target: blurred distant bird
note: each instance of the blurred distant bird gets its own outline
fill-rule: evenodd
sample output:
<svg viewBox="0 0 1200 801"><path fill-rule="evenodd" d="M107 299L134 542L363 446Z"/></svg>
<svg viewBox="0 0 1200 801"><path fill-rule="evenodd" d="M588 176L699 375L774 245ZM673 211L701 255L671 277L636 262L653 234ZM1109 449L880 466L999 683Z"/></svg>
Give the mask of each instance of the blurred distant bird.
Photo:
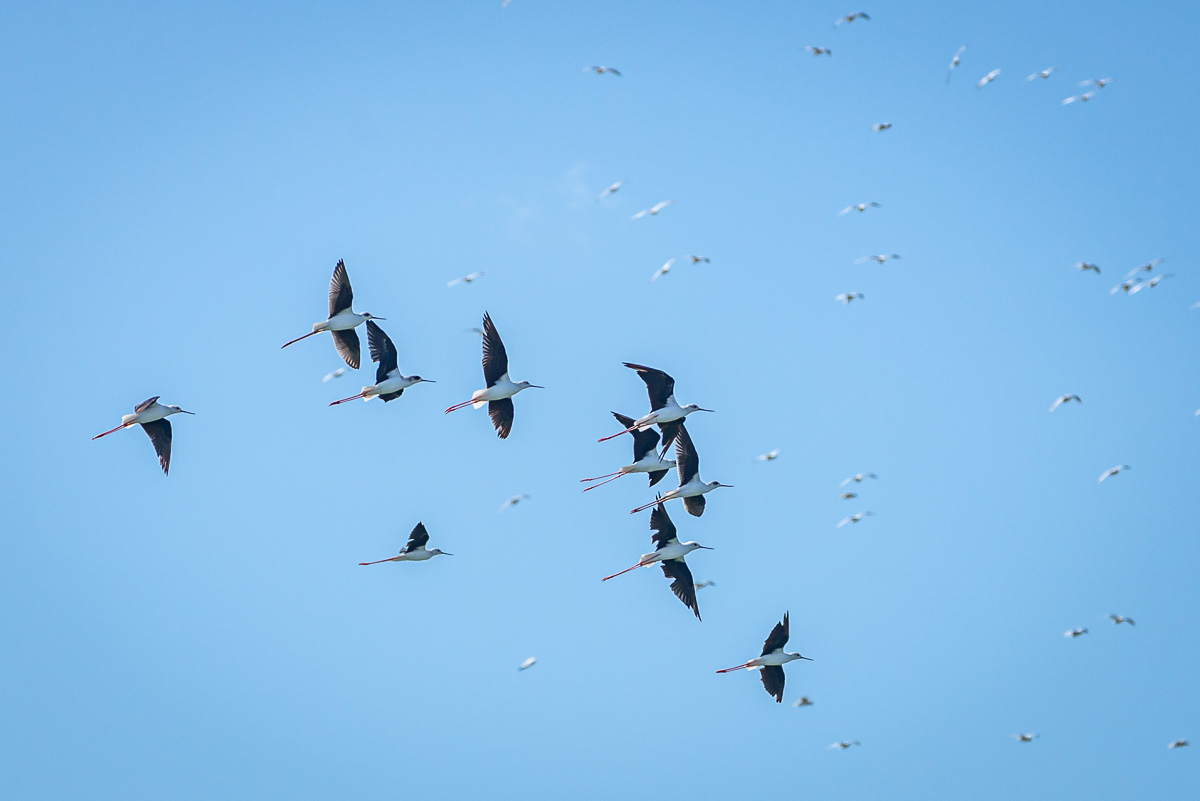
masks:
<svg viewBox="0 0 1200 801"><path fill-rule="evenodd" d="M368 344L372 360L378 363L375 385L364 386L359 394L332 402L328 405L337 405L361 398L366 402L377 396L386 403L400 397L407 388L421 382L436 383L417 375L405 376L399 371L397 349L388 335L373 321L367 321Z"/></svg>
<svg viewBox="0 0 1200 801"><path fill-rule="evenodd" d="M780 449L774 449L758 456L755 461L760 462L768 462L777 459L780 454Z"/></svg>
<svg viewBox="0 0 1200 801"><path fill-rule="evenodd" d="M855 264L864 263L868 261L874 261L881 265L888 260L897 260L901 258L901 255L892 253L894 254L885 254L869 255L856 259Z"/></svg>
<svg viewBox="0 0 1200 801"><path fill-rule="evenodd" d="M962 53L967 49L967 45L962 45L956 52L949 65L946 77L946 83L948 84L954 70L959 66Z"/></svg>
<svg viewBox="0 0 1200 801"><path fill-rule="evenodd" d="M710 259L708 257L697 255L689 255L688 257L692 265L702 262L705 263L710 263Z"/></svg>
<svg viewBox="0 0 1200 801"><path fill-rule="evenodd" d="M534 665L537 661L536 657L530 657L526 659L518 666L518 672L526 670Z"/></svg>
<svg viewBox="0 0 1200 801"><path fill-rule="evenodd" d="M1106 478L1116 475L1123 470L1131 469L1131 467L1127 465L1117 465L1103 472L1096 483L1102 483Z"/></svg>
<svg viewBox="0 0 1200 801"><path fill-rule="evenodd" d="M1062 404L1073 400L1080 403L1082 402L1080 396L1073 394L1066 394L1055 399L1049 410L1051 413Z"/></svg>
<svg viewBox="0 0 1200 801"><path fill-rule="evenodd" d="M882 123L876 123L871 126L873 131L876 132L884 131L893 127L892 123L888 122Z"/></svg>
<svg viewBox="0 0 1200 801"><path fill-rule="evenodd" d="M658 278L668 273L675 262L676 258L672 257L659 268L651 277L650 281L653 282Z"/></svg>
<svg viewBox="0 0 1200 801"><path fill-rule="evenodd" d="M698 620L701 618L696 597L696 589L691 572L685 561L686 555L697 549L713 549L693 541L680 542L677 537L677 530L668 515L660 497L650 519L650 528L654 533L652 537L656 550L641 556L637 564L601 580L606 581L638 568L660 564L665 577L672 579L671 589L684 605L693 611Z"/></svg>
<svg viewBox="0 0 1200 801"><path fill-rule="evenodd" d="M428 542L429 535L423 523L419 522L412 531L407 543L397 556L375 561L359 563L360 566L371 565L386 562L419 561L428 560L438 555L453 555L436 548L427 550L425 546Z"/></svg>
<svg viewBox="0 0 1200 801"><path fill-rule="evenodd" d="M346 369L345 367L341 367L328 374L321 379L322 383L326 383L334 379L340 378L344 374Z"/></svg>
<svg viewBox="0 0 1200 801"><path fill-rule="evenodd" d="M789 615L786 611L782 621L776 624L763 644L762 655L733 668L718 670L717 673L726 673L744 669L759 669L762 682L767 693L775 698L778 704L782 702L786 678L782 665L792 661L801 659L812 661L798 653L783 652L783 649L790 637Z"/></svg>
<svg viewBox="0 0 1200 801"><path fill-rule="evenodd" d="M841 750L845 750L855 745L861 746L861 743L857 741L841 741L832 744L827 748L831 750L836 749Z"/></svg>
<svg viewBox="0 0 1200 801"><path fill-rule="evenodd" d="M1039 736L1037 733L1022 733L1011 735L1015 738L1020 742L1030 742Z"/></svg>
<svg viewBox="0 0 1200 801"><path fill-rule="evenodd" d="M1132 626L1137 626L1133 619L1117 614L1111 614L1107 616L1112 620L1114 624L1119 625L1123 623L1127 623Z"/></svg>
<svg viewBox="0 0 1200 801"><path fill-rule="evenodd" d="M1110 289L1110 295L1116 294L1118 292L1129 294L1142 282L1142 278L1131 278Z"/></svg>
<svg viewBox="0 0 1200 801"><path fill-rule="evenodd" d="M1079 85L1082 86L1095 85L1098 89L1102 89L1111 83L1115 82L1115 79L1111 78L1104 78L1100 79L1088 79L1080 82Z"/></svg>
<svg viewBox="0 0 1200 801"><path fill-rule="evenodd" d="M606 196L617 192L622 184L622 181L618 180L602 191L597 199L600 200Z"/></svg>
<svg viewBox="0 0 1200 801"><path fill-rule="evenodd" d="M839 18L835 22L835 28L844 23L851 23L860 18L867 21L870 21L870 17L864 12L854 12Z"/></svg>
<svg viewBox="0 0 1200 801"><path fill-rule="evenodd" d="M1065 106L1073 103L1077 101L1086 103L1094 96L1095 92L1087 92L1080 95L1068 97L1061 101L1061 104Z"/></svg>
<svg viewBox="0 0 1200 801"><path fill-rule="evenodd" d="M813 705L813 702L806 696L804 696L799 699L793 703L793 707L799 708Z"/></svg>
<svg viewBox="0 0 1200 801"><path fill-rule="evenodd" d="M582 69L586 72L591 71L599 75L610 74L621 78L621 74L617 69L605 66L589 66Z"/></svg>
<svg viewBox="0 0 1200 801"><path fill-rule="evenodd" d="M843 487L852 482L856 483L860 483L867 478L878 479L877 474L867 472L865 473L858 473L843 480L840 485Z"/></svg>
<svg viewBox="0 0 1200 801"><path fill-rule="evenodd" d="M842 519L837 525L839 529L847 524L854 524L862 520L867 516L872 516L874 512L867 511L863 511Z"/></svg>
<svg viewBox="0 0 1200 801"><path fill-rule="evenodd" d="M1186 747L1190 745L1189 741L1182 739L1178 739L1168 744L1167 749L1169 750L1184 747Z"/></svg>
<svg viewBox="0 0 1200 801"><path fill-rule="evenodd" d="M675 202L674 200L665 200L667 201L662 201L647 209L642 210L632 215L631 219L635 220L647 215L654 216L664 209Z"/></svg>
<svg viewBox="0 0 1200 801"><path fill-rule="evenodd" d="M334 270L329 289L329 316L327 320L313 325L313 330L309 333L285 343L282 348L319 333L327 331L331 332L337 352L351 368L358 369L360 365L360 342L354 328L366 321L372 319L382 320L387 318L376 317L367 312L357 314L352 310L353 292L343 260L339 260Z"/></svg>
<svg viewBox="0 0 1200 801"><path fill-rule="evenodd" d="M1173 276L1175 274L1167 273L1163 273L1152 277L1148 280L1136 285L1131 291L1131 293L1135 293L1145 288L1153 288L1165 278Z"/></svg>
<svg viewBox="0 0 1200 801"><path fill-rule="evenodd" d="M528 388L545 388L525 381L515 383L510 380L508 359L505 347L489 314L485 312L483 319L483 352L482 365L487 387L473 392L472 399L447 408L446 413L469 406L479 408L487 404L490 418L500 438L504 439L509 436L514 418L513 396Z"/></svg>
<svg viewBox="0 0 1200 801"><path fill-rule="evenodd" d="M832 51L830 49L818 46L805 46L805 50L816 56L825 55L832 55Z"/></svg>
<svg viewBox="0 0 1200 801"><path fill-rule="evenodd" d="M882 206L877 202L872 201L849 205L839 212L839 215L844 215L851 211L863 212L868 208Z"/></svg>
<svg viewBox="0 0 1200 801"><path fill-rule="evenodd" d="M854 499L858 497L858 494L854 492L841 492L838 497L845 500Z"/></svg>
<svg viewBox="0 0 1200 801"><path fill-rule="evenodd" d="M696 582L694 585L695 589L698 591L711 586L716 586L716 582L709 580L703 580L705 581Z"/></svg>
<svg viewBox="0 0 1200 801"><path fill-rule="evenodd" d="M1055 67L1051 67L1029 75L1026 80L1030 82L1039 78L1044 79L1048 79L1053 72L1058 68Z"/></svg>
<svg viewBox="0 0 1200 801"><path fill-rule="evenodd" d="M655 502L643 505L631 510L632 514L673 499L682 499L686 511L693 516L701 517L707 504L703 495L721 487L732 488L732 485L725 485L715 481L706 483L699 476L699 458L687 429L681 425L675 438L676 462L680 482L678 487L664 494Z"/></svg>
<svg viewBox="0 0 1200 801"><path fill-rule="evenodd" d="M1161 258L1156 258L1129 271L1125 277L1130 278L1142 272L1150 272L1165 260Z"/></svg>
<svg viewBox="0 0 1200 801"><path fill-rule="evenodd" d="M122 424L115 428L93 437L93 441L136 424L140 424L151 440L164 474L168 474L171 458L172 436L172 425L165 417L179 413L194 414L177 406L159 405L158 400L159 396L155 396L136 405L133 414L122 415Z"/></svg>
<svg viewBox="0 0 1200 801"><path fill-rule="evenodd" d="M499 512L516 505L522 501L530 499L529 494L520 494L511 497L501 504L498 510Z"/></svg>
<svg viewBox="0 0 1200 801"><path fill-rule="evenodd" d="M448 282L446 286L451 287L460 283L469 284L473 282L484 275L485 273L481 271L477 272L474 272L468 275L454 279Z"/></svg>
<svg viewBox="0 0 1200 801"><path fill-rule="evenodd" d="M1002 71L999 69L993 69L982 78L980 80L977 84L977 89L981 88L995 80Z"/></svg>
<svg viewBox="0 0 1200 801"><path fill-rule="evenodd" d="M621 467L617 472L580 480L584 482L601 481L583 490L585 492L632 473L645 473L649 475L649 486L653 486L665 476L670 469L675 467L675 462L662 459L657 452L659 433L651 427L640 429L634 428L635 422L632 418L612 411L613 417L633 435L634 457L632 464Z"/></svg>
<svg viewBox="0 0 1200 801"><path fill-rule="evenodd" d="M851 301L858 299L864 299L865 295L858 292L850 292L844 293L835 296L835 300L842 302L847 305L849 305Z"/></svg>
<svg viewBox="0 0 1200 801"><path fill-rule="evenodd" d="M686 417L696 411L713 412L693 404L681 407L674 398L675 381L673 377L661 370L643 365L631 363L623 363L625 367L636 371L646 386L651 409L650 413L640 418L618 433L601 438L598 442L603 442L634 430L641 430L656 424L662 433L661 454L664 455L673 442Z"/></svg>
<svg viewBox="0 0 1200 801"><path fill-rule="evenodd" d="M1099 267L1095 264L1084 262L1077 262L1075 266L1079 271L1095 271L1098 275L1101 272Z"/></svg>
<svg viewBox="0 0 1200 801"><path fill-rule="evenodd" d="M1087 628L1081 628L1065 631L1063 635L1066 638L1071 638L1073 639L1089 633Z"/></svg>

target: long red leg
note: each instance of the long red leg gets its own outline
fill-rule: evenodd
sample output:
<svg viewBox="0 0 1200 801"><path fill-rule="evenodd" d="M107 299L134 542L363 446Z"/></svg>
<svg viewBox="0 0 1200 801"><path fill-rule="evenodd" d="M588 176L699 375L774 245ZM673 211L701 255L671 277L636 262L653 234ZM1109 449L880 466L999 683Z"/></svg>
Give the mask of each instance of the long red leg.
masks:
<svg viewBox="0 0 1200 801"><path fill-rule="evenodd" d="M379 563L393 561L393 558L384 559L369 562L357 563L361 566L366 565L378 564Z"/></svg>
<svg viewBox="0 0 1200 801"><path fill-rule="evenodd" d="M595 481L618 475L621 471L617 471L612 473L606 474L596 477L581 479L581 482Z"/></svg>
<svg viewBox="0 0 1200 801"><path fill-rule="evenodd" d="M477 402L474 398L472 400L463 402L452 406L445 410L445 413L449 413L456 410L469 406Z"/></svg>
<svg viewBox="0 0 1200 801"><path fill-rule="evenodd" d="M620 436L624 434L636 430L633 428L627 428L627 429L612 435L596 440L599 442L603 442Z"/></svg>
<svg viewBox="0 0 1200 801"><path fill-rule="evenodd" d="M110 434L128 427L134 423L129 424L123 424L115 428L98 435L92 438L94 440L106 436Z"/></svg>
<svg viewBox="0 0 1200 801"><path fill-rule="evenodd" d="M606 581L610 579L644 566L640 561L639 563L626 569L619 572L606 577L601 580Z"/></svg>
<svg viewBox="0 0 1200 801"><path fill-rule="evenodd" d="M314 331L297 338L290 341L281 346L281 349L286 347L297 342L321 332L319 331Z"/></svg>
<svg viewBox="0 0 1200 801"><path fill-rule="evenodd" d="M718 673L725 673L732 672L748 668L750 663L746 663L732 668L715 671Z"/></svg>
<svg viewBox="0 0 1200 801"><path fill-rule="evenodd" d="M616 480L627 474L618 472L613 478L609 478L605 481L601 481L583 490L585 492L586 492Z"/></svg>
<svg viewBox="0 0 1200 801"><path fill-rule="evenodd" d="M354 396L335 401L330 403L330 406L344 403L358 399L363 397L365 393L361 392Z"/></svg>

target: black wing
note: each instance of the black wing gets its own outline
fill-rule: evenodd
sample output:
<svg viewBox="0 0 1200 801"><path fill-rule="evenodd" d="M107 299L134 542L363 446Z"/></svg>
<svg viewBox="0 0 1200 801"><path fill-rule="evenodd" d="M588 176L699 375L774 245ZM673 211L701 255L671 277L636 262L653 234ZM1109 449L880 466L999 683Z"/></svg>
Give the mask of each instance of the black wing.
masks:
<svg viewBox="0 0 1200 801"><path fill-rule="evenodd" d="M351 309L353 302L353 292L343 260L339 260L334 270L329 289L329 317L333 317L341 311Z"/></svg>
<svg viewBox="0 0 1200 801"><path fill-rule="evenodd" d="M693 516L698 517L702 516L706 506L706 499L702 496L691 496L683 498L684 507L687 512Z"/></svg>
<svg viewBox="0 0 1200 801"><path fill-rule="evenodd" d="M379 364L376 376L376 382L379 383L385 380L390 372L398 368L398 354L393 342L387 334L373 321L368 320L366 324L369 349L372 361Z"/></svg>
<svg viewBox="0 0 1200 801"><path fill-rule="evenodd" d="M415 527L411 533L407 543L401 553L407 553L426 545L429 539L429 535L423 523L419 522Z"/></svg>
<svg viewBox="0 0 1200 801"><path fill-rule="evenodd" d="M777 702L781 704L784 691L785 681L786 680L784 670L782 666L765 666L760 669L760 673L763 684L768 694L774 696Z"/></svg>
<svg viewBox="0 0 1200 801"><path fill-rule="evenodd" d="M652 537L652 541L658 550L673 540L677 539L677 530L667 513L659 495L657 506L653 509L650 519L650 529L656 533Z"/></svg>
<svg viewBox="0 0 1200 801"><path fill-rule="evenodd" d="M649 486L653 486L669 473L668 468L660 471L654 471L649 473Z"/></svg>
<svg viewBox="0 0 1200 801"><path fill-rule="evenodd" d="M351 368L358 369L360 365L360 340L354 329L340 330L331 331L337 352Z"/></svg>
<svg viewBox="0 0 1200 801"><path fill-rule="evenodd" d="M511 398L507 398L488 402L488 409L492 422L500 438L504 439L509 436L514 418L514 406Z"/></svg>
<svg viewBox="0 0 1200 801"><path fill-rule="evenodd" d="M654 450L659 442L659 435L651 427L644 430L631 432L634 442L634 459L635 463ZM613 416L624 428L628 429L634 424L635 420L627 416L612 411Z"/></svg>
<svg viewBox="0 0 1200 801"><path fill-rule="evenodd" d="M762 655L766 655L783 648L789 640L789 617L786 611L781 622L777 623L764 643ZM782 679L779 684L782 689Z"/></svg>
<svg viewBox="0 0 1200 801"><path fill-rule="evenodd" d="M160 461L164 474L168 474L171 456L172 436L172 428L170 423L166 418L141 424L144 430L150 438Z"/></svg>
<svg viewBox="0 0 1200 801"><path fill-rule="evenodd" d="M637 371L646 385L652 411L662 408L674 392L674 379L663 371L633 363L623 363L626 367Z"/></svg>
<svg viewBox="0 0 1200 801"><path fill-rule="evenodd" d="M676 461L680 486L689 482L698 474L699 466L699 458L687 429L681 425L675 441Z"/></svg>
<svg viewBox="0 0 1200 801"><path fill-rule="evenodd" d="M483 337L483 357L482 362L484 375L487 386L492 386L500 380L509 370L506 349L494 324L489 314L485 312L483 319L484 332ZM511 403L509 417L511 423Z"/></svg>
<svg viewBox="0 0 1200 801"><path fill-rule="evenodd" d="M161 396L154 396L138 404L134 408L134 412L139 413L146 410L156 403Z"/></svg>
<svg viewBox="0 0 1200 801"><path fill-rule="evenodd" d="M661 565L664 575L668 578L673 579L671 590L685 605L692 610L698 619L702 619L698 607L693 577L691 571L683 559L662 561Z"/></svg>
<svg viewBox="0 0 1200 801"><path fill-rule="evenodd" d="M680 420L658 424L658 426L662 432L662 453L665 454L671 445L676 439L684 423L682 419Z"/></svg>
<svg viewBox="0 0 1200 801"><path fill-rule="evenodd" d="M400 397L403 393L403 388L393 393L389 393L378 395L385 403Z"/></svg>

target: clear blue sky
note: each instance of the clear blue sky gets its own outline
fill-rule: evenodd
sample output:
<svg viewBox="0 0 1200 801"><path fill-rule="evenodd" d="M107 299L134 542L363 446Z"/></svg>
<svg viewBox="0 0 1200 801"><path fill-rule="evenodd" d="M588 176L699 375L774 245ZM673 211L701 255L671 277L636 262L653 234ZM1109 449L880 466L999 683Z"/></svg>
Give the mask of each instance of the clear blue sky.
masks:
<svg viewBox="0 0 1200 801"><path fill-rule="evenodd" d="M1200 782L1199 748L1166 751L1173 738L1200 740L1198 529L1200 284L1196 270L1194 39L1200 16L1194 4L870 2L871 21L833 29L834 18L860 7L835 3L483 3L16 3L0 25L0 247L8 290L0 440L7 462L0 588L0 747L7 798L730 798L778 793L849 799L1184 798ZM706 479L725 482L700 520L671 509L682 536L717 548L692 555L704 622L693 619L655 568L600 582L650 548L644 479L628 478L583 496L578 480L624 464L629 441L595 442L614 428L608 411L644 412L645 391L621 361L658 365L677 377L679 399L717 409L691 425ZM434 378L392 403L325 405L372 380L373 368L320 384L340 362L327 335L279 350L324 315L329 274L345 258L360 308L385 317L404 371ZM486 308L506 340L515 377L549 387L518 396L513 437L498 441L483 412L441 413L482 384L475 327ZM173 472L165 479L142 432L89 441L151 394L198 413L176 421ZM772 703L753 674L714 675L752 656L785 609L791 613L793 647L816 660L789 665L785 704ZM453 559L357 567L395 552L419 519ZM1173 276L1137 295L1108 295L1129 269L1158 256ZM1083 78L1117 77L1088 104L1060 105ZM879 474L853 502L838 500L839 480L861 470ZM657 217L630 222L633 212L670 197L678 202ZM960 44L970 46L948 87L945 67ZM856 266L856 257L893 251L903 260ZM839 217L841 207L870 199L883 207ZM838 530L837 520L862 509L876 516ZM447 280L480 269L483 280L447 289ZM1097 486L1101 471L1124 462L1134 468ZM625 77L583 73L589 64L615 66ZM532 500L498 514L501 501L520 492ZM1136 629L1106 622L1110 611L1135 617ZM681 259L666 278L647 280L671 256ZM846 290L867 295L847 308L832 299ZM847 753L825 749L842 738L864 743ZM1084 399L1047 414L1062 392Z"/></svg>

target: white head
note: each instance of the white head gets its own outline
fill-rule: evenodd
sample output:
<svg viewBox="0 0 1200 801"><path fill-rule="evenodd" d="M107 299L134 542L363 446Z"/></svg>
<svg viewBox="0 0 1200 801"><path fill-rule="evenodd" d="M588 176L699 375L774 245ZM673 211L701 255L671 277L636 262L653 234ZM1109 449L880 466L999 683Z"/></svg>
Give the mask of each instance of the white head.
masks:
<svg viewBox="0 0 1200 801"><path fill-rule="evenodd" d="M387 318L378 317L368 312L361 312L360 315L363 318L367 320L386 320Z"/></svg>
<svg viewBox="0 0 1200 801"><path fill-rule="evenodd" d="M168 415L173 414L179 413L194 414L193 412L187 411L178 406L166 406L167 409L169 409Z"/></svg>
<svg viewBox="0 0 1200 801"><path fill-rule="evenodd" d="M538 385L534 385L527 381L517 382L518 391L529 388L545 388Z"/></svg>
<svg viewBox="0 0 1200 801"><path fill-rule="evenodd" d="M708 546L704 546L694 541L688 541L681 544L686 548L687 548L689 553L694 550L701 549L713 550L714 549Z"/></svg>
<svg viewBox="0 0 1200 801"><path fill-rule="evenodd" d="M787 656L791 657L792 660L796 660L801 659L809 661L815 661L810 658L802 656L800 653L792 652L785 652Z"/></svg>
<svg viewBox="0 0 1200 801"><path fill-rule="evenodd" d="M413 375L405 378L409 385L410 386L414 385L418 383L436 383L436 381L428 379L425 379L418 375Z"/></svg>
<svg viewBox="0 0 1200 801"><path fill-rule="evenodd" d="M710 491L719 487L732 488L734 485L725 485L720 483L716 481L706 483Z"/></svg>
<svg viewBox="0 0 1200 801"><path fill-rule="evenodd" d="M694 412L700 411L705 412L713 412L713 410L702 408L695 404L689 404L681 408L685 414L685 416Z"/></svg>
<svg viewBox="0 0 1200 801"><path fill-rule="evenodd" d="M428 550L431 556L444 555L454 555L449 553L448 553L436 548Z"/></svg>

